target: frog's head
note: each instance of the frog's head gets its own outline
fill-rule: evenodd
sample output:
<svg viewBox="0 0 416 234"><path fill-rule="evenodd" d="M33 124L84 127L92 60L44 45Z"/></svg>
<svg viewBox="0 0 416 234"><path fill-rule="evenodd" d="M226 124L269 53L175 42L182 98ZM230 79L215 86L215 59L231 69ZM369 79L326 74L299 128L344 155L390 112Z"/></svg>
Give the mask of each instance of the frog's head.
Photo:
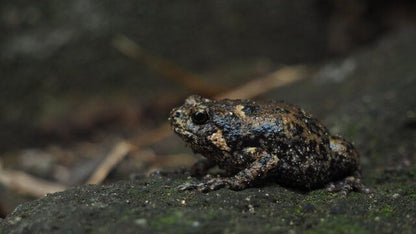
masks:
<svg viewBox="0 0 416 234"><path fill-rule="evenodd" d="M214 121L216 102L196 95L192 95L185 100L185 102L182 106L175 108L171 111L169 119L173 130L177 134L197 153L205 153L208 151L213 151L215 146L212 141L212 135L220 130Z"/></svg>

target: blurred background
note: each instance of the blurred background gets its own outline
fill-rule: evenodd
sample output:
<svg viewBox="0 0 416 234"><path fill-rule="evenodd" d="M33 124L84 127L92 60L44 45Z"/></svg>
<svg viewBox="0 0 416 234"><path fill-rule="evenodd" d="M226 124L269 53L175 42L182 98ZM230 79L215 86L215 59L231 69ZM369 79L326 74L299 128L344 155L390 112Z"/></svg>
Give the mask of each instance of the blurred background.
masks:
<svg viewBox="0 0 416 234"><path fill-rule="evenodd" d="M47 193L86 183L106 183L163 170L167 171L192 165L195 158L179 139L172 135L166 124L169 112L175 106L180 105L189 94L198 94L208 97L232 97L264 99L282 99L303 106L321 119L330 116L333 109L351 101L351 96L366 101L376 86L385 91L396 77L392 74L383 80L372 73L364 73L368 79L355 79L349 86L342 82L355 71L363 71L366 67L377 68L383 58L392 58L407 67L415 65L405 54L414 54L416 13L416 3L410 0L363 0L359 1L297 0L254 1L250 0L211 1L111 0L34 1L17 0L13 1L0 1L0 217L4 217L22 202L40 197ZM374 56L368 54L372 48L381 52ZM337 121L330 118L325 122L333 126ZM403 86L415 91L414 86Z"/></svg>

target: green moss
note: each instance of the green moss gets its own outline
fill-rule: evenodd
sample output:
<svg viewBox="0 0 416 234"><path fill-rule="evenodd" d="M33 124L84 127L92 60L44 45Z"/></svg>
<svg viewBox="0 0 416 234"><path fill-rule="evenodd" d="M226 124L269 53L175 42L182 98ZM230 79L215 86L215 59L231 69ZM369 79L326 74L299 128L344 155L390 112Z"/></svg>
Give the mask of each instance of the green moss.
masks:
<svg viewBox="0 0 416 234"><path fill-rule="evenodd" d="M388 205L388 206L385 207L381 209L379 213L383 216L388 217L392 216L393 215L393 211L392 207Z"/></svg>
<svg viewBox="0 0 416 234"><path fill-rule="evenodd" d="M183 224L190 224L193 222L188 220L187 220L184 216L183 212L179 211L173 211L175 212L168 214L170 215L160 217L156 219L151 222L151 226L158 227L163 227L175 225L180 223Z"/></svg>
<svg viewBox="0 0 416 234"><path fill-rule="evenodd" d="M209 217L218 217L218 212L214 210L209 210L207 213Z"/></svg>
<svg viewBox="0 0 416 234"><path fill-rule="evenodd" d="M393 216L394 211L392 207L389 205L386 206L374 211L372 211L369 213L370 217L389 217Z"/></svg>
<svg viewBox="0 0 416 234"><path fill-rule="evenodd" d="M178 222L178 219L182 218L182 213L178 212L176 213L173 214L175 215L163 217L159 218L156 222L161 223L159 224L170 225L174 224Z"/></svg>

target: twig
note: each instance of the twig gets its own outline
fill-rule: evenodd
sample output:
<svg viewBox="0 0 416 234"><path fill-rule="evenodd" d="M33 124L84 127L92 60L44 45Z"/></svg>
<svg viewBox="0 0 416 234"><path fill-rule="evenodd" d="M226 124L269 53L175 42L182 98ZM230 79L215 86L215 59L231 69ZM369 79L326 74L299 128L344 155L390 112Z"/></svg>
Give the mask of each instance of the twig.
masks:
<svg viewBox="0 0 416 234"><path fill-rule="evenodd" d="M225 93L215 96L216 99L221 99L226 98L235 99L239 98L244 99L249 99L266 93L271 90L294 82L306 77L306 74L309 72L305 66L287 66L289 67L284 67L262 78L253 80L235 89Z"/></svg>
<svg viewBox="0 0 416 234"><path fill-rule="evenodd" d="M4 184L5 186L15 190L23 194L24 194L36 197L41 197L49 193L53 193L65 190L67 188L60 184L53 183L37 178L25 173L20 171L0 169L0 183Z"/></svg>
<svg viewBox="0 0 416 234"><path fill-rule="evenodd" d="M114 166L116 166L132 149L132 145L125 141L121 141L123 142L118 143L109 154L109 155L105 157L104 161L100 163L100 164L86 183L87 184L96 184L100 183L106 178L108 174Z"/></svg>
<svg viewBox="0 0 416 234"><path fill-rule="evenodd" d="M149 145L160 141L170 135L169 125L166 123L153 130L146 133L146 134L130 140L128 141L123 141L117 144L113 149L98 166L97 168L91 176L87 181L86 184L100 184L105 179L112 169L114 167L122 160L123 160L126 155L133 150L138 150L142 146Z"/></svg>
<svg viewBox="0 0 416 234"><path fill-rule="evenodd" d="M170 127L169 123L165 123L154 129L148 132L130 140L129 141L131 144L138 148L144 146L150 145L158 142L166 138L171 135Z"/></svg>
<svg viewBox="0 0 416 234"><path fill-rule="evenodd" d="M138 61L145 64L150 68L162 75L163 77L168 78L182 85L190 90L204 95L211 96L220 92L222 88L206 83L205 81L181 68L167 60L158 56L152 54L141 47L140 45L123 35L119 35L114 38L113 42L113 46L125 55Z"/></svg>

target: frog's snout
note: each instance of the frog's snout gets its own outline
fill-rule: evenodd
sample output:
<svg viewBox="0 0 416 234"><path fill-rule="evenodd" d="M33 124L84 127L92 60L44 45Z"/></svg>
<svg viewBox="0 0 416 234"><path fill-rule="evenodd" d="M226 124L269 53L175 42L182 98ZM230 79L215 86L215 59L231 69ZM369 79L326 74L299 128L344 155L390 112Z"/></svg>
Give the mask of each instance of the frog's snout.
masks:
<svg viewBox="0 0 416 234"><path fill-rule="evenodd" d="M173 124L177 122L179 122L183 119L185 118L185 114L183 110L180 108L174 108L171 112L169 117L169 121Z"/></svg>
<svg viewBox="0 0 416 234"><path fill-rule="evenodd" d="M180 118L181 116L181 114L179 110L177 109L179 108L175 108L170 112L168 120L171 121L175 118Z"/></svg>

